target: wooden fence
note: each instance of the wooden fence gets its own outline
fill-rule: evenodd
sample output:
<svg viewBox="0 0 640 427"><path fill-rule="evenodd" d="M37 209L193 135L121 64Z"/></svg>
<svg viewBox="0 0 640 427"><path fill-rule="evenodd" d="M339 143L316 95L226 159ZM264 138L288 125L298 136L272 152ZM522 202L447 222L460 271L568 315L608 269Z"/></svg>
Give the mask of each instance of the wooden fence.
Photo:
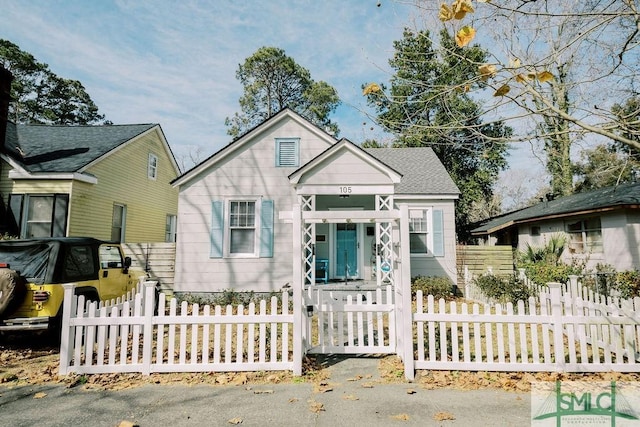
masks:
<svg viewBox="0 0 640 427"><path fill-rule="evenodd" d="M113 304L104 305L93 302L86 305L83 296L73 297L74 284L65 285L64 310L59 372L62 376L70 372L87 373L139 372L147 375L153 372L184 372L293 370L292 354L293 350L291 328L293 317L289 309L289 296L285 291L280 298L273 296L267 308L267 301L261 300L258 306L252 302L248 306L226 307L182 303L178 312L176 299L170 299L167 311L165 294L160 293L156 315L154 314L156 282L144 282L144 290L132 299Z"/></svg>
<svg viewBox="0 0 640 427"><path fill-rule="evenodd" d="M465 267L471 274L479 275L486 271L490 267L494 273L499 275L514 274L513 248L510 246L490 246L468 245L458 245L456 248L456 255L458 275L458 285L462 287L463 283Z"/></svg>
<svg viewBox="0 0 640 427"><path fill-rule="evenodd" d="M175 243L163 243L154 242L150 243L122 243L125 256L131 256L133 267L143 270L149 273L152 279L158 281L161 291L169 295L173 293L175 269L175 258L176 248Z"/></svg>

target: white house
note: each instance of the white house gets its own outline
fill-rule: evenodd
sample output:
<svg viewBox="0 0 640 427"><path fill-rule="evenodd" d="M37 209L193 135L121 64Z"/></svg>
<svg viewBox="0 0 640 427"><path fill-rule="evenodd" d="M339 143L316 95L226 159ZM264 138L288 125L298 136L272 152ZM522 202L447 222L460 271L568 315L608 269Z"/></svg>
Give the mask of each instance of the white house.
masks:
<svg viewBox="0 0 640 427"><path fill-rule="evenodd" d="M297 283L320 285L333 282L362 281L369 283L395 283L403 264L405 275L449 276L454 283L456 276L454 207L459 191L431 148L363 149L345 139L337 140L289 109L285 109L240 137L172 182L179 192L175 282L175 293L209 293L227 289L269 292Z"/></svg>

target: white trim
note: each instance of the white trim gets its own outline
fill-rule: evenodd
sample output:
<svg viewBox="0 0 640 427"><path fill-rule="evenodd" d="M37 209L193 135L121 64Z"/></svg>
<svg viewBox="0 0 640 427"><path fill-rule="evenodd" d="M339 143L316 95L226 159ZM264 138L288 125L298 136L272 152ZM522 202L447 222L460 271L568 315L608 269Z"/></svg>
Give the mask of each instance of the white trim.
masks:
<svg viewBox="0 0 640 427"><path fill-rule="evenodd" d="M159 159L157 155L152 152L149 152L148 154L147 173L148 179L155 180L153 181L157 180L158 172Z"/></svg>
<svg viewBox="0 0 640 427"><path fill-rule="evenodd" d="M332 223L355 222L359 223L368 222L374 223L377 222L389 222L399 219L399 210L380 211L362 210L356 210L356 208L347 208L344 210L333 209L328 211L303 211L302 216L303 220L308 223Z"/></svg>
<svg viewBox="0 0 640 427"><path fill-rule="evenodd" d="M123 203L114 202L112 209L112 215L111 234L113 234L114 225L113 222L115 210L115 207L118 206L122 208L121 221L121 226L120 233L119 242L123 243L125 242L126 230L127 209L127 205Z"/></svg>
<svg viewBox="0 0 640 427"><path fill-rule="evenodd" d="M397 193L393 195L396 201L400 199L403 200L418 200L433 199L434 201L439 200L456 200L459 198L459 194L448 194L426 193L421 195L411 194L405 194Z"/></svg>
<svg viewBox="0 0 640 427"><path fill-rule="evenodd" d="M353 184L345 183L345 185L339 185L335 184L331 185L303 184L296 186L296 193L300 195L334 195L347 194L345 193L341 193L341 188L349 187L350 189L349 195L370 195L374 194L385 195L394 195L394 184L380 185Z"/></svg>
<svg viewBox="0 0 640 427"><path fill-rule="evenodd" d="M8 172L8 176L10 179L17 180L73 180L97 185L98 181L97 177L76 172L72 173L41 173L33 174L26 171L20 171L15 169Z"/></svg>
<svg viewBox="0 0 640 427"><path fill-rule="evenodd" d="M170 159L176 173L179 174L180 170L176 162L172 152L164 135L159 124L152 125L150 124L151 127L145 131L122 143L116 147L97 158L80 169L79 172L83 172L90 168L104 159L147 135L152 132L156 132L164 147L167 154Z"/></svg>
<svg viewBox="0 0 640 427"><path fill-rule="evenodd" d="M11 157L4 154L0 154L0 159L1 159L7 162L12 168L22 172L26 174L30 173L29 172L21 166L12 158ZM13 171L9 171L10 174Z"/></svg>
<svg viewBox="0 0 640 427"><path fill-rule="evenodd" d="M433 226L433 206L421 205L408 205L409 235L409 239L412 233L413 234L410 230L411 221L410 221L412 217L411 214L412 211L427 211L427 252L425 253L411 252L410 243L409 244L409 252L411 258L434 258L433 247L434 243L433 242L434 227Z"/></svg>
<svg viewBox="0 0 640 427"><path fill-rule="evenodd" d="M185 173L172 182L172 186L175 187L187 184L206 170L242 148L247 142L252 140L256 136L267 131L285 119L288 118L295 121L309 131L317 135L320 139L325 141L330 146L336 142L335 138L330 135L325 133L320 129L290 109L286 109L256 127L250 131L226 146L201 163Z"/></svg>
<svg viewBox="0 0 640 427"><path fill-rule="evenodd" d="M290 175L289 176L290 183L294 184L298 184L303 176L311 171L315 168L341 151L347 150L365 162L387 175L391 182L395 184L400 183L402 175L377 159L348 140L343 138L323 153L312 160Z"/></svg>
<svg viewBox="0 0 640 427"><path fill-rule="evenodd" d="M239 197L228 197L224 198L224 202L223 235L223 258L260 258L260 246L261 216L261 196L241 196ZM230 206L231 202L254 202L254 253L231 253L230 220L231 210Z"/></svg>

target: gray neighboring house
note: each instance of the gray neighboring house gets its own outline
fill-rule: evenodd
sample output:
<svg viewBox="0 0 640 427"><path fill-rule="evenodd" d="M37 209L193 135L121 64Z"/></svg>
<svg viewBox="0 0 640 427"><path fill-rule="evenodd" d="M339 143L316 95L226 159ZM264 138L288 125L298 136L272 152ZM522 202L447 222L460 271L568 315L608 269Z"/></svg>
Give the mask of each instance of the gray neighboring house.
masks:
<svg viewBox="0 0 640 427"><path fill-rule="evenodd" d="M565 233L569 239L568 246L563 255L563 261L568 262L574 260L586 263L587 268L592 269L598 264L608 264L620 271L640 268L640 183L628 183L567 196L542 202L530 207L491 218L472 230L472 235L479 237L484 244L497 245L511 245L520 250L524 250L528 244L535 247L545 245L554 234Z"/></svg>
<svg viewBox="0 0 640 427"><path fill-rule="evenodd" d="M301 265L302 283L323 284L335 281L358 280L380 284L391 280L403 262L412 275L447 276L456 281L454 206L460 192L431 148L381 149L363 149L345 139L337 140L289 109L285 109L240 137L172 182L179 190L175 292L204 293L230 289L271 292L296 282L294 276ZM400 259L400 245L405 244L409 259ZM407 239L400 239L404 211ZM296 217L301 225L296 228Z"/></svg>

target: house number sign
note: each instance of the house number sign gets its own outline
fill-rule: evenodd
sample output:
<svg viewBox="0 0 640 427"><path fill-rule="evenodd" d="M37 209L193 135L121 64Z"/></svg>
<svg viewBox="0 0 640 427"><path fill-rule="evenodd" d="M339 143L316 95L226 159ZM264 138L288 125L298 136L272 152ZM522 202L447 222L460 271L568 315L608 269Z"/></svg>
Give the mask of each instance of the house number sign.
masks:
<svg viewBox="0 0 640 427"><path fill-rule="evenodd" d="M352 187L350 186L340 186L339 189L340 194L351 194L352 192Z"/></svg>

